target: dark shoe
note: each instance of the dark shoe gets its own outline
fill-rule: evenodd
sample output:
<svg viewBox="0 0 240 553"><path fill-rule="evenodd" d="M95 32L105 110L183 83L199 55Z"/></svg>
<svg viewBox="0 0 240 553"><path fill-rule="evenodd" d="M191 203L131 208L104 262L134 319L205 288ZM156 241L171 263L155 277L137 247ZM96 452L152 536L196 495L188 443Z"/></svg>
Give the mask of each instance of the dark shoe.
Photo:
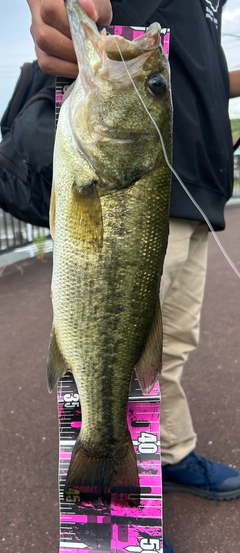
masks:
<svg viewBox="0 0 240 553"><path fill-rule="evenodd" d="M175 551L169 539L168 538L164 536L163 539L163 553L175 553Z"/></svg>
<svg viewBox="0 0 240 553"><path fill-rule="evenodd" d="M234 499L240 496L240 474L238 471L223 465L209 461L192 452L179 463L172 465L167 465L162 467L163 488L163 492L186 492L206 498L213 499L225 500Z"/></svg>

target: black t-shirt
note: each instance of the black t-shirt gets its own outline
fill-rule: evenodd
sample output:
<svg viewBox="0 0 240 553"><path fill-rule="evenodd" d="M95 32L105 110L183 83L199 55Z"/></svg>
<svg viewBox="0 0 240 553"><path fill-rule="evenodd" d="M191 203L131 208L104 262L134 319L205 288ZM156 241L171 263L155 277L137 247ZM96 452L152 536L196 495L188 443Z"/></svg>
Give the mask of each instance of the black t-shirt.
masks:
<svg viewBox="0 0 240 553"><path fill-rule="evenodd" d="M173 140L173 166L193 196L210 220L215 229L220 230L224 228L224 205L231 195L233 178L232 171L233 159L231 131L228 113L229 83L227 66L220 39L221 15L224 0L162 0L157 10L147 22L159 21L162 27L170 27L170 60L174 117ZM172 186L170 216L201 221L202 217L176 179L172 178ZM114 21L120 25L122 21ZM135 24L130 20L128 24Z"/></svg>

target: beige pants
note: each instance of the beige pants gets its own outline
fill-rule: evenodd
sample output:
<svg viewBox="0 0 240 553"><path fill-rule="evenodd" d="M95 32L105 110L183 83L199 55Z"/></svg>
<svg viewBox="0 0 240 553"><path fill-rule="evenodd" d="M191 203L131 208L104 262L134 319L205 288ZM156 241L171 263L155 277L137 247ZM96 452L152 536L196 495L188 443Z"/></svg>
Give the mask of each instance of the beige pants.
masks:
<svg viewBox="0 0 240 553"><path fill-rule="evenodd" d="M203 297L206 273L208 234L208 229L206 225L197 222L178 219L170 219L170 232L167 253L165 259L160 295L162 307L164 340L163 341L163 368L160 382L162 402L161 407L161 432L162 464L173 464L178 462L195 449L196 441L196 435L194 431L188 404L184 391L181 385L181 379L184 365L190 352L196 348L199 338L199 331L200 315Z"/></svg>

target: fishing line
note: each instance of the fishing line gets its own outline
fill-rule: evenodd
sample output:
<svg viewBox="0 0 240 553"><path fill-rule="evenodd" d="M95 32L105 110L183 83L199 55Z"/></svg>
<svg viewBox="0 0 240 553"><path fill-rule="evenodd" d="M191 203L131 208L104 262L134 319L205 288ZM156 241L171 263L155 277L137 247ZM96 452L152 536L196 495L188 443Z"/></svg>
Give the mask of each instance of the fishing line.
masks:
<svg viewBox="0 0 240 553"><path fill-rule="evenodd" d="M239 279L240 279L240 273L232 260L226 251L223 245L217 235L214 229L207 216L191 194L169 161L165 147L161 132L156 122L151 114L148 109L132 78L117 42L113 35L114 40L126 71L133 86L144 108L156 129L159 136L165 160L167 165L182 187L189 198L202 216L212 233L213 237L222 253L225 258Z"/></svg>

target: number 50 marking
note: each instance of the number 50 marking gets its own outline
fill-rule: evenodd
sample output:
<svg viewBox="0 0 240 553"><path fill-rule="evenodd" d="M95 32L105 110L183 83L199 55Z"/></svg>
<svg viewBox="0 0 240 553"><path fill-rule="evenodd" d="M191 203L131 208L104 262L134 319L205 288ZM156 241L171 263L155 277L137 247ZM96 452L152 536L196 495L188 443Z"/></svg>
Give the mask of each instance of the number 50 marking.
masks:
<svg viewBox="0 0 240 553"><path fill-rule="evenodd" d="M139 546L129 546L124 549L130 553L149 553L149 551L154 551L152 552L159 553L160 551L160 546L161 548L160 539L158 538L141 538Z"/></svg>
<svg viewBox="0 0 240 553"><path fill-rule="evenodd" d="M160 549L160 540L155 538L144 538L140 540L140 545L142 549L141 553L152 551L158 552Z"/></svg>

